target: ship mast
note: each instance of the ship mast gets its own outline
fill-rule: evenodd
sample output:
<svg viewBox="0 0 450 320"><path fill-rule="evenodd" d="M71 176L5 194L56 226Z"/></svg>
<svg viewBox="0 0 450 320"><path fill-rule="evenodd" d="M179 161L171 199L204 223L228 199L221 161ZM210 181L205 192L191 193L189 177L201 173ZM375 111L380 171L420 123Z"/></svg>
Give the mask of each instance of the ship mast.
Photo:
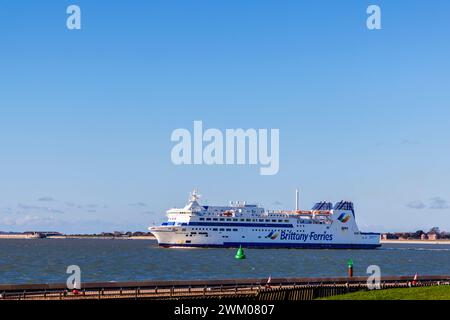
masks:
<svg viewBox="0 0 450 320"><path fill-rule="evenodd" d="M190 200L188 201L193 202L197 202L199 200L200 196L199 192L198 194L198 189L194 189L190 194Z"/></svg>

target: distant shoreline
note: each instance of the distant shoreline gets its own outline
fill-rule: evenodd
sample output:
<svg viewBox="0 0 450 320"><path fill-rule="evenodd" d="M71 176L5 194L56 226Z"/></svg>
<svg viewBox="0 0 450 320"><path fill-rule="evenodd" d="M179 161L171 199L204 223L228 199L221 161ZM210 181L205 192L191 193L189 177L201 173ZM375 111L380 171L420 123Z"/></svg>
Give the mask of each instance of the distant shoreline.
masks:
<svg viewBox="0 0 450 320"><path fill-rule="evenodd" d="M450 240L381 240L381 244L429 244L434 245L439 244L450 245Z"/></svg>
<svg viewBox="0 0 450 320"><path fill-rule="evenodd" d="M100 236L93 236L73 235L68 235L64 236L50 236L46 238L49 239L94 239L115 240L154 240L157 239L153 236L140 236L120 237Z"/></svg>
<svg viewBox="0 0 450 320"><path fill-rule="evenodd" d="M153 236L133 236L125 237L127 236L122 237L118 236L119 237L109 236L95 236L87 235L85 236L81 235L63 235L59 236L49 236L44 239L88 239L111 240L153 240L157 239ZM32 240L35 239L40 239L39 237L35 237L31 235L20 234L10 235L4 234L0 234L0 240L5 239L5 240L24 239Z"/></svg>
<svg viewBox="0 0 450 320"><path fill-rule="evenodd" d="M45 239L86 239L109 240L157 240L154 236L150 235L142 236L122 236L124 237L118 236L114 237L114 236L88 235L60 235L56 236L49 236ZM380 243L383 244L419 244L442 245L450 245L450 240L399 240L391 239L389 240L381 240ZM9 235L5 234L0 234L0 239L39 239L30 235L22 234Z"/></svg>

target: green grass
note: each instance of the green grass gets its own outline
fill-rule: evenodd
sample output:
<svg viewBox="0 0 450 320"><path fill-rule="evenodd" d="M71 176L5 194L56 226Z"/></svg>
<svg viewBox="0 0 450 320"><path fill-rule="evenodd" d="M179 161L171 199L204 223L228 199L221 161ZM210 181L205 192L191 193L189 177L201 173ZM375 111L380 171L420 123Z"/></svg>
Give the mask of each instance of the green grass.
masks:
<svg viewBox="0 0 450 320"><path fill-rule="evenodd" d="M383 290L363 291L341 295L325 298L322 300L450 300L450 286L446 285L446 286L419 287L413 288L409 288L391 289Z"/></svg>

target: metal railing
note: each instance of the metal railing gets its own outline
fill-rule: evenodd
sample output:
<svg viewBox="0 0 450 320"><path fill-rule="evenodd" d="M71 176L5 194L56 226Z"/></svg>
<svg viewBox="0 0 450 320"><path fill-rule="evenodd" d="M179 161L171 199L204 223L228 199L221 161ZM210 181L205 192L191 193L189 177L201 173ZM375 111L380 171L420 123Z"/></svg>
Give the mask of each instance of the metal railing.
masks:
<svg viewBox="0 0 450 320"><path fill-rule="evenodd" d="M353 278L273 278L268 284L268 279L203 280L183 281L154 281L132 282L83 283L80 290L74 291L68 290L64 284L6 285L0 285L0 300L48 300L95 299L176 299L199 298L229 298L244 297L265 300L307 300L339 294L367 289L367 277L355 277ZM413 277L383 277L381 281L381 289L407 287L413 284ZM450 284L450 276L421 276L414 285L419 286Z"/></svg>

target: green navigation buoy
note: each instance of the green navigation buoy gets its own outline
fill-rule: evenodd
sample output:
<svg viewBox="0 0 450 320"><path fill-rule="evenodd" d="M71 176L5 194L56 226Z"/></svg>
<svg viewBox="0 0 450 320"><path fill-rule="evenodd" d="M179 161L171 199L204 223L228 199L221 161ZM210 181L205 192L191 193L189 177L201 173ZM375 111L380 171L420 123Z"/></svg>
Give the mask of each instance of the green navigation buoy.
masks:
<svg viewBox="0 0 450 320"><path fill-rule="evenodd" d="M235 258L239 260L247 259L246 258L246 257L244 253L244 249L243 251L242 246L240 246L236 254Z"/></svg>

